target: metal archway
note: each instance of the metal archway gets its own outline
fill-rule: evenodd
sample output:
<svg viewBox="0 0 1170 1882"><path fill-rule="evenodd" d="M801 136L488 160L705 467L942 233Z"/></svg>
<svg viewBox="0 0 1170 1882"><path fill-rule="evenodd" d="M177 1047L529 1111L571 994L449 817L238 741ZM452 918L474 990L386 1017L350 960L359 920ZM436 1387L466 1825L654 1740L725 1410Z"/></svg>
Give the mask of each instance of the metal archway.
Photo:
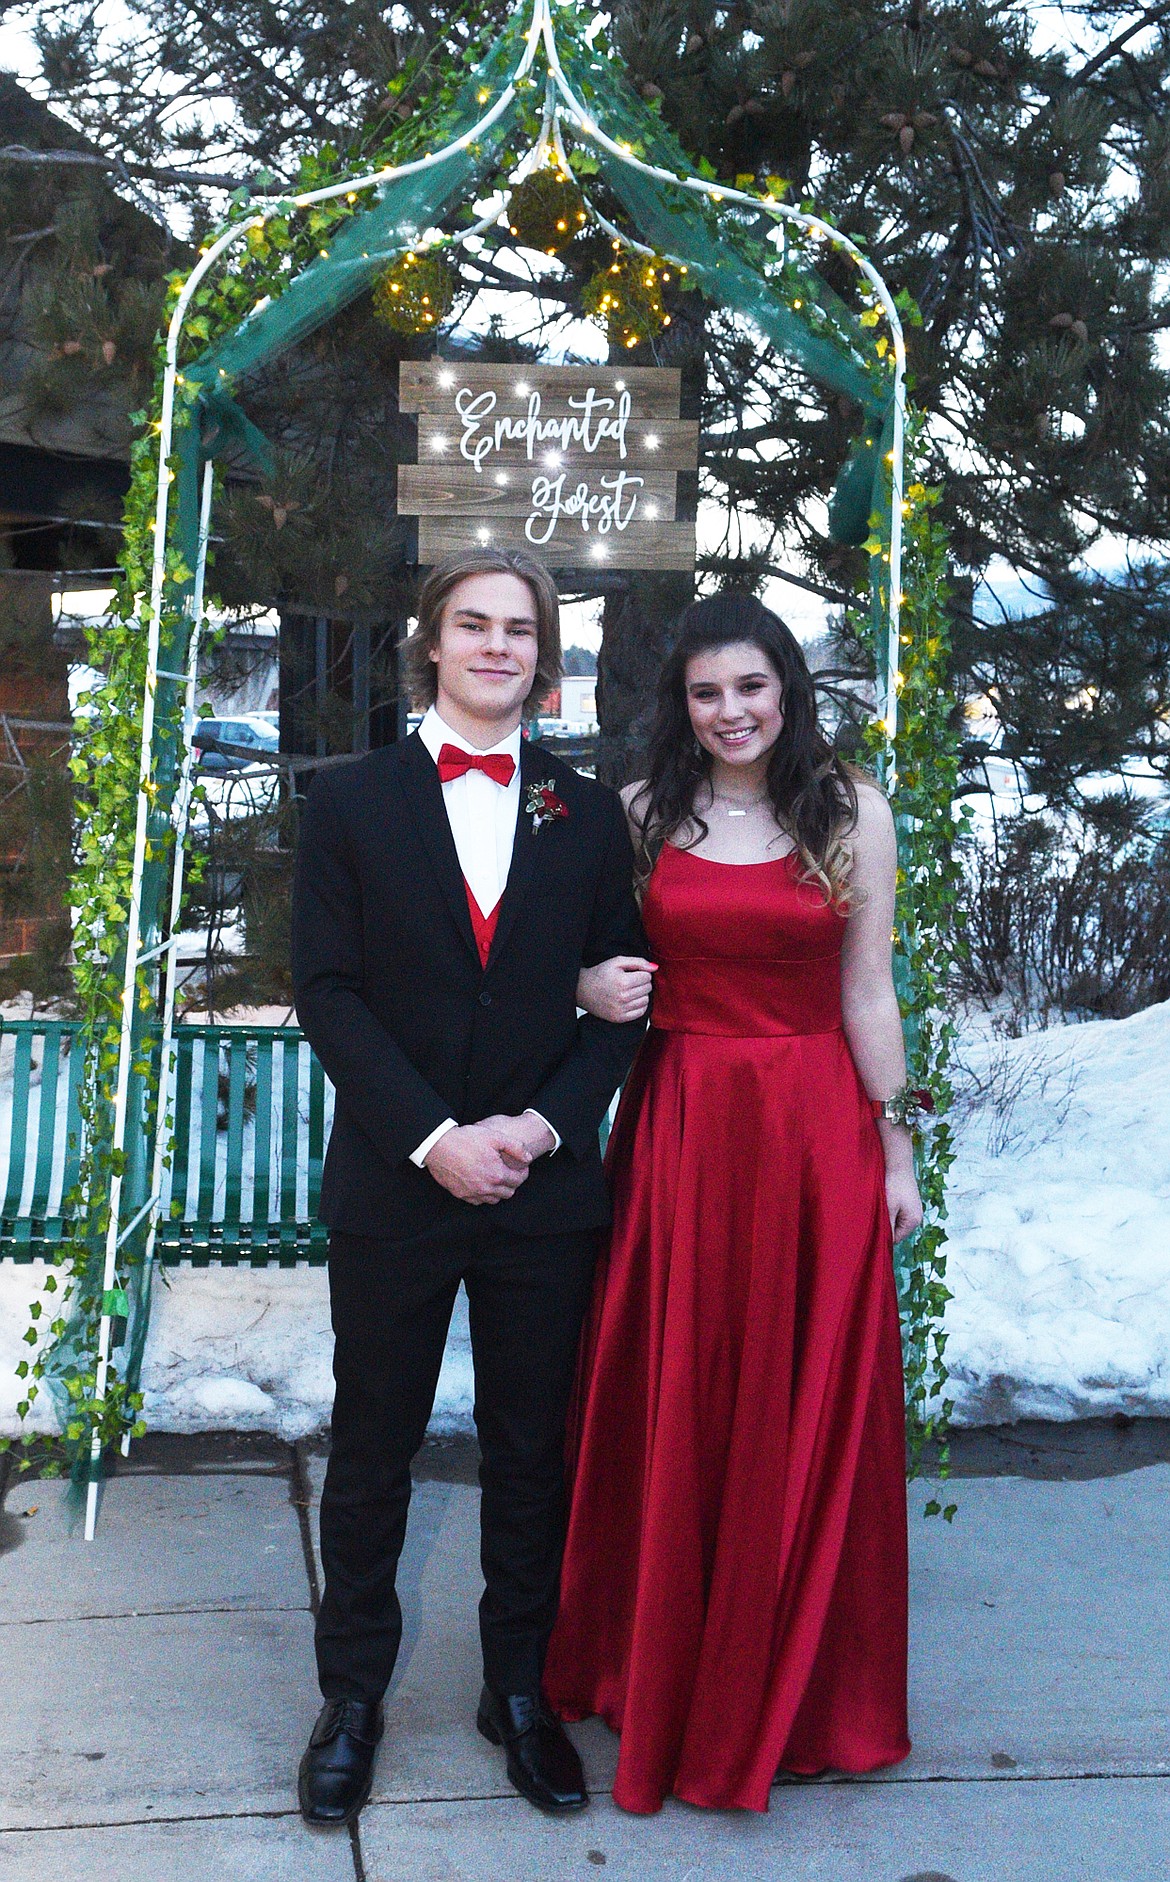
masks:
<svg viewBox="0 0 1170 1882"><path fill-rule="evenodd" d="M160 648L168 582L167 548L176 425L176 393L182 386L178 355L185 324L198 289L229 251L272 218L428 172L477 147L510 111L543 48L546 81L541 131L513 182L542 158L550 143L564 162L562 126L597 149L615 167L661 186L689 193L714 206L737 206L823 241L848 258L870 290L887 323L893 359L889 448L885 455L890 493L883 659L879 666L879 717L886 739L886 784L892 787L898 715L906 359L903 331L893 294L857 243L811 212L648 162L606 130L572 85L560 57L552 0L523 0L529 14L517 62L496 101L472 125L443 147L403 165L388 166L286 199L264 203L225 231L201 255L178 295L167 333L158 434L159 459L136 811L111 1138L114 1158L104 1256L103 1309L99 1324L96 1399L105 1395L111 1352L112 1314L108 1307L116 1282L119 1253L134 1235L144 1231L143 1283L148 1293L168 1136L167 1117L174 1072L174 974L167 973L163 1008L160 1075L146 1194L122 1226L131 1075L139 1045L138 986L141 971L172 953L182 896L187 826L192 790L192 747L200 636L213 483L213 463L205 461L199 488L194 572L184 606L189 634L184 671L160 667ZM184 687L182 763L170 818L175 850L163 935L157 936L157 911L142 901L150 819L155 802L156 698L159 679ZM87 1541L95 1534L101 1434L94 1425L84 1530ZM497 222L507 193L505 189L478 223L454 237L434 236L435 243L463 245ZM634 245L594 210L596 220L628 245Z"/></svg>

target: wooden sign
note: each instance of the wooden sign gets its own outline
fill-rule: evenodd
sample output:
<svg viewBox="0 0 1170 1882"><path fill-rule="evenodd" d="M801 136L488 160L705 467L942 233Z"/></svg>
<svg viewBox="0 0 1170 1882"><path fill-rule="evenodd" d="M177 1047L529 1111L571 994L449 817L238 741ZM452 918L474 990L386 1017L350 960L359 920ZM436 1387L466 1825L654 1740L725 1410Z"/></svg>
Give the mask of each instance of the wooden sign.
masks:
<svg viewBox="0 0 1170 1882"><path fill-rule="evenodd" d="M609 366L533 367L433 360L401 363L399 408L419 415L418 463L398 467L398 513L419 517L418 559L421 565L480 544L526 549L553 568L692 569L695 550L695 524L676 517L677 471L697 467L698 423L679 419L680 374L674 369Z"/></svg>

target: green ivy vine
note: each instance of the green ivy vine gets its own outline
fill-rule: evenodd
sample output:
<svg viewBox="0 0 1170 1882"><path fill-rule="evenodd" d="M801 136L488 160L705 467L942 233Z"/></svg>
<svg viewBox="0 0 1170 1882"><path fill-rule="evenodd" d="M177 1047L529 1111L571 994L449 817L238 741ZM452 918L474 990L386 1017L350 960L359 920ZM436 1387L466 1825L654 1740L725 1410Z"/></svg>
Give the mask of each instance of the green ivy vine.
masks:
<svg viewBox="0 0 1170 1882"><path fill-rule="evenodd" d="M908 480L903 503L903 584L893 805L899 840L895 942L895 973L906 1038L908 1084L929 1093L933 1106L916 1131L916 1167L926 1215L921 1229L896 1251L904 1350L911 1476L928 1466L945 1480L949 1465L948 1432L953 1403L947 1396L945 1308L951 1296L946 1284L946 1178L955 1156L949 1114L954 1096L949 1074L954 1028L947 1001L949 975L957 950L956 909L961 876L955 849L962 828L955 812L959 741L956 706L949 689L948 548L946 533L937 513L942 490L914 479L913 467L922 450L922 416L910 414L906 454ZM853 628L881 663L887 626L879 611L858 609ZM880 770L892 751L885 724L876 716L866 729L866 748ZM875 516L866 547L871 557L888 560L888 539ZM954 1518L956 1505L930 1497L924 1514Z"/></svg>

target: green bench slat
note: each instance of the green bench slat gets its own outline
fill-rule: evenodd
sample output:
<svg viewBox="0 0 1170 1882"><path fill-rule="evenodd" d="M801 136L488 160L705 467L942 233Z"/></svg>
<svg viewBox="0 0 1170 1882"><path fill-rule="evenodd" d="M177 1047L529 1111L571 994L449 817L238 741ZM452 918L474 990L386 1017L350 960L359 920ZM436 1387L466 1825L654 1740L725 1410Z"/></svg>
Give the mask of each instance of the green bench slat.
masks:
<svg viewBox="0 0 1170 1882"><path fill-rule="evenodd" d="M299 1040L293 1043L287 1039L282 1044L282 1082L279 1233L279 1254L286 1261L295 1250L298 1238L297 1228L296 1193L298 1162L300 1059Z"/></svg>
<svg viewBox="0 0 1170 1882"><path fill-rule="evenodd" d="M160 1236L169 1241L172 1232L178 1236L179 1222L185 1212L188 1193L190 1150L190 1112L193 1071L194 1039L183 1032L176 1034L177 1052L171 1113L173 1134L171 1158L169 1211L160 1220Z"/></svg>
<svg viewBox="0 0 1170 1882"><path fill-rule="evenodd" d="M226 1170L223 1235L225 1241L238 1245L240 1240L245 1108L248 1041L245 1035L231 1037L227 1045L228 1067Z"/></svg>
<svg viewBox="0 0 1170 1882"><path fill-rule="evenodd" d="M220 1042L217 1036L205 1034L201 1068L198 1195L197 1204L197 1219L202 1223L211 1224L214 1215L216 1166L218 1146L218 1121L220 1054Z"/></svg>
<svg viewBox="0 0 1170 1882"><path fill-rule="evenodd" d="M14 1041L13 1092L10 1132L8 1177L3 1209L4 1221L13 1223L16 1240L27 1240L31 1225L31 1219L25 1228L19 1221L19 1208L24 1185L29 1115L30 1086L33 1034L31 1030L18 1032Z"/></svg>
<svg viewBox="0 0 1170 1882"><path fill-rule="evenodd" d="M253 1222L268 1225L270 1212L270 1187L273 1104L272 1060L274 1048L272 1042L257 1041L253 1197ZM265 1225L263 1238L265 1258L267 1258L268 1232Z"/></svg>
<svg viewBox="0 0 1170 1882"><path fill-rule="evenodd" d="M47 1213L55 1150L58 1103L58 1071L61 1039L60 1032L55 1029L45 1035L38 1112L38 1143L31 1206L32 1219L43 1221Z"/></svg>

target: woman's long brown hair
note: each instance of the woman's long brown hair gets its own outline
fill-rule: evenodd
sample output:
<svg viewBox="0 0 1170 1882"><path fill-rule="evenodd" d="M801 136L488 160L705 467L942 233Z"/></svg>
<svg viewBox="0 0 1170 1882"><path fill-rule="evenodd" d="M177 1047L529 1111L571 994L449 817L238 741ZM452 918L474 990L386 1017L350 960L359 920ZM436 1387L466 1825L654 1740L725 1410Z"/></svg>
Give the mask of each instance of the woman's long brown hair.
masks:
<svg viewBox="0 0 1170 1882"><path fill-rule="evenodd" d="M766 786L778 826L794 840L810 878L821 883L829 900L844 911L850 906L850 849L847 839L857 823L857 791L854 779L818 725L814 684L798 641L784 623L752 595L729 590L692 604L683 615L679 635L661 671L645 784L631 803L640 882L644 885L664 842L693 831L682 847L692 847L708 834L708 826L695 804L710 779L712 756L695 740L687 707L687 665L696 655L741 642L757 647L780 678L783 727L770 755Z"/></svg>

